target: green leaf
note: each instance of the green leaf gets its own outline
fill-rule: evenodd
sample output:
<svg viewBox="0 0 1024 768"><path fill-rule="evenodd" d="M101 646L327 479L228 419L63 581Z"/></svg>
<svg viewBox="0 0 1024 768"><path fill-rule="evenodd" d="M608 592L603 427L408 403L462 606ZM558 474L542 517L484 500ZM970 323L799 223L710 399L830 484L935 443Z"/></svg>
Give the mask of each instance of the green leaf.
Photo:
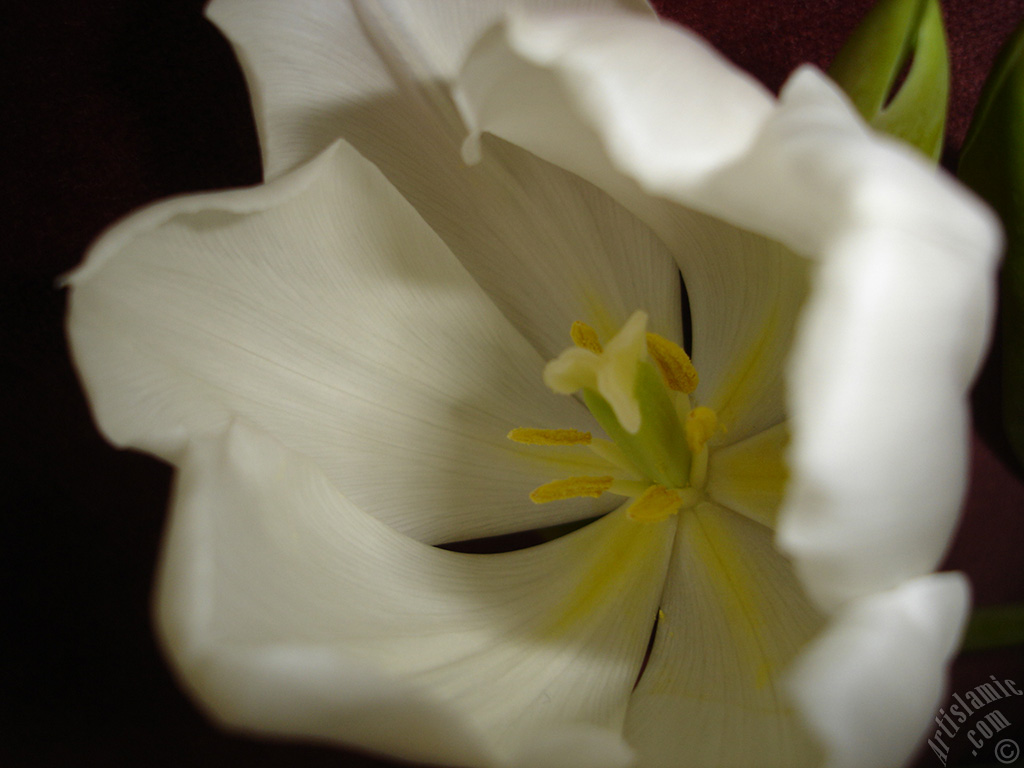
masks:
<svg viewBox="0 0 1024 768"><path fill-rule="evenodd" d="M976 608L973 612L965 634L962 650L971 651L998 648L1024 644L1024 605L1019 603Z"/></svg>
<svg viewBox="0 0 1024 768"><path fill-rule="evenodd" d="M1001 218L1007 235L1007 249L1001 277L1000 314L1002 353L1002 400L1004 429L1018 461L1024 467L1024 24L1021 24L1003 48L985 85L961 154L958 175L993 207Z"/></svg>
<svg viewBox="0 0 1024 768"><path fill-rule="evenodd" d="M949 93L949 65L945 34L938 0L879 0L851 35L833 62L828 74L845 90L865 120L875 128L906 141L934 160L938 159L942 151ZM893 92L909 60L910 64L902 84Z"/></svg>

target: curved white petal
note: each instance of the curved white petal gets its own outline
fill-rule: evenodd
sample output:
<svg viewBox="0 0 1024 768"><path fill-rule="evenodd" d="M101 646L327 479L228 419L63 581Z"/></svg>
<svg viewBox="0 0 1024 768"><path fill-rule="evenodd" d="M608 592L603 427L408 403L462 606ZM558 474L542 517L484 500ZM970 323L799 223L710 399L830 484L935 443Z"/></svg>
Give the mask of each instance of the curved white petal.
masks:
<svg viewBox="0 0 1024 768"><path fill-rule="evenodd" d="M376 142L407 155L411 146L390 146L390 134L378 130L393 121L371 113L389 103L400 114L420 117L414 124L447 119L445 104L430 99L443 98L443 84L454 76L473 41L511 7L558 7L570 10L613 8L640 14L654 15L643 0L360 0L288 0L212 0L205 13L232 42L248 79L263 152L266 178L273 178L310 160L341 136L360 146L356 136L377 132Z"/></svg>
<svg viewBox="0 0 1024 768"><path fill-rule="evenodd" d="M806 585L821 606L835 607L847 599L896 586L904 580L933 570L942 558L957 519L966 483L969 410L966 395L988 340L999 232L992 218L969 194L942 174L924 166L912 151L876 140L842 120L840 98L820 76L808 70L796 75L783 93L783 107L792 109L790 131L794 137L819 129L827 137L829 162L816 171L845 197L848 222L838 222L824 251L790 362L790 412L794 438L788 459L794 476L780 523L780 545L793 555ZM794 151L790 160L802 167L826 154L822 139L808 138L805 158Z"/></svg>
<svg viewBox="0 0 1024 768"><path fill-rule="evenodd" d="M814 273L814 301L802 318L802 333L793 345L787 413L791 415L793 494L782 514L780 538L816 602L827 608L932 570L942 556L959 508L965 472L966 391L986 342L998 239L995 220L969 193L907 149L868 131L834 86L813 69L802 69L786 85L778 105L686 33L636 21L605 17L581 21L522 15L488 34L470 57L460 80L458 102L473 132L491 131L593 181L643 218L676 252L694 303L694 361L701 373L726 382L743 366L743 346L755 349L774 305L781 318L764 367L755 365L767 399L751 405L771 416L753 426L769 427L781 418L780 366L803 297L807 267L767 237L808 258ZM694 228L711 217L759 235L729 235L748 242L715 270L710 256L695 259L679 249L686 221ZM704 324L733 314L750 334L705 374ZM700 389L700 400L715 407L718 391ZM729 433L737 440L757 430L745 424ZM766 274L768 291L757 291Z"/></svg>
<svg viewBox="0 0 1024 768"><path fill-rule="evenodd" d="M806 587L818 605L830 611L850 599L892 587L936 568L948 544L964 494L967 465L967 391L988 339L999 236L993 217L965 190L940 171L927 167L913 151L870 133L856 119L835 86L813 69L802 69L784 87L778 111L764 129L758 148L719 180L711 196L741 212L748 225L774 235L818 260L811 294L790 359L788 410L794 440L788 457L792 478L780 519L779 545L790 553ZM751 193L744 180L768 175L779 180L778 195L790 203L775 214Z"/></svg>
<svg viewBox="0 0 1024 768"><path fill-rule="evenodd" d="M486 34L468 59L456 89L456 100L472 132L465 151L473 157L482 132L496 134L599 185L645 221L668 246L682 271L690 298L693 323L693 359L701 374L698 401L716 410L729 429L728 440L739 440L783 419L782 360L806 286L806 265L782 245L701 212L699 197L671 202L651 193L645 174L662 174L695 191L746 152L772 110L772 99L763 89L684 29L618 15L571 17L516 14L505 25ZM751 181L767 199L774 196L772 187Z"/></svg>
<svg viewBox="0 0 1024 768"><path fill-rule="evenodd" d="M831 620L828 629L802 654L795 665L788 685L807 721L827 749L826 768L881 768L905 764L926 732L933 728L945 683L945 668L957 648L969 605L969 588L961 574L943 573L914 579L891 591L856 600Z"/></svg>
<svg viewBox="0 0 1024 768"><path fill-rule="evenodd" d="M509 323L429 228L376 170L349 147L340 143L307 167L260 188L169 200L127 219L102 238L73 278L68 325L74 356L101 428L114 443L141 448L174 462L190 437L221 428L234 415L244 416L317 463L360 506L399 529L429 541L471 538L553 524L611 508L611 500L567 501L537 507L528 500L530 490L558 476L595 473L590 453L519 446L504 437L512 427L592 427L593 421L578 402L552 394L542 383L543 361Z"/></svg>
<svg viewBox="0 0 1024 768"><path fill-rule="evenodd" d="M342 136L380 169L455 253L513 323L546 359L556 356L565 345L571 322L582 319L610 335L637 309L647 310L658 333L680 339L679 287L671 257L650 230L597 189L513 146L493 146L482 164L469 168L458 154L464 131L446 88L472 39L510 5L491 1L441 2L404 1L300 2L216 0L208 12L231 38L249 81L263 145L267 178L272 178ZM646 10L640 2L563 2L565 8L612 7Z"/></svg>
<svg viewBox="0 0 1024 768"><path fill-rule="evenodd" d="M631 701L627 721L626 737L640 756L640 764L653 768L758 766L762 768L796 768L816 765L820 756L781 686L782 674L801 647L819 628L822 620L804 596L788 563L772 546L772 530L715 505L706 503L680 513L679 526L652 654Z"/></svg>
<svg viewBox="0 0 1024 768"><path fill-rule="evenodd" d="M243 422L234 422L224 433L191 440L183 456L158 586L158 618L165 645L183 681L215 717L235 727L325 739L412 759L461 765L546 766L556 756L563 768L625 767L631 754L619 737L629 695L643 659L669 557L675 521L638 525L620 510L568 536L535 548L497 555L469 555L432 548L401 535L353 506L314 464Z"/></svg>
<svg viewBox="0 0 1024 768"><path fill-rule="evenodd" d="M675 25L623 14L580 14L511 12L503 25L489 31L474 47L457 81L454 98L472 131L468 152L484 130L530 146L531 150L587 177L600 176L615 189L622 188L628 178L612 184L614 171L643 169L648 174L695 186L744 153L773 109L770 95L749 76L740 72L695 35ZM556 122L537 126L541 114ZM516 102L524 108L518 112L509 108ZM675 88L664 88L671 76ZM504 88L494 87L500 79Z"/></svg>
<svg viewBox="0 0 1024 768"><path fill-rule="evenodd" d="M701 378L694 398L702 405L712 408L727 431L714 440L719 445L731 445L779 425L785 418L785 360L807 292L809 264L778 243L697 213L677 210L670 217L673 248L684 274L693 318L693 356Z"/></svg>
<svg viewBox="0 0 1024 768"><path fill-rule="evenodd" d="M785 459L785 451L790 439L788 423L784 422L745 440L710 452L707 474L707 494L712 501L742 514L764 525L774 528L790 474Z"/></svg>

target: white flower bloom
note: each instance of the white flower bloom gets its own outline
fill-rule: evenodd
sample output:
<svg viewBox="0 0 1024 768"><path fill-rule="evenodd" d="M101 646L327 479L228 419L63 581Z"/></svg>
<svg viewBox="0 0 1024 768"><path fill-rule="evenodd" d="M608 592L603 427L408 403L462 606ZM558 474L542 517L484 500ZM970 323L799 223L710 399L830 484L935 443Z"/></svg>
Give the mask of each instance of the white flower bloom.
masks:
<svg viewBox="0 0 1024 768"><path fill-rule="evenodd" d="M216 0L208 12L233 41L251 86L268 182L256 188L171 199L132 216L102 237L73 277L69 329L73 353L101 429L113 443L150 452L178 468L157 599L160 635L183 682L214 717L233 727L329 740L414 760L469 766L894 766L907 758L933 714L968 605L962 576L934 573L955 524L965 480L968 387L987 339L998 233L991 217L957 184L903 148L866 130L831 83L811 68L796 72L777 100L687 32L655 20L635 1L559 2L563 15L528 11L555 3L284 0ZM600 520L542 546L495 555L468 555L432 546L595 517ZM691 301L693 365L682 355L681 271Z"/></svg>

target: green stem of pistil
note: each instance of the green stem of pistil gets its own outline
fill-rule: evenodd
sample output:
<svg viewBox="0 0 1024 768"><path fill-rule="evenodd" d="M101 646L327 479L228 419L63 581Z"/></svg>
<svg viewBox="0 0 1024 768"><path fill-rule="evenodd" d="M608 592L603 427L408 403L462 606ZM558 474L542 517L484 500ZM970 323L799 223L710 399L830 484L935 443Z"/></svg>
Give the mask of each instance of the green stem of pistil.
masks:
<svg viewBox="0 0 1024 768"><path fill-rule="evenodd" d="M689 484L691 458L684 431L669 393L654 365L648 362L639 362L634 392L640 407L641 425L636 434L630 433L621 426L610 405L599 393L590 389L583 389L584 402L608 435L645 476L653 482L671 488L683 488Z"/></svg>

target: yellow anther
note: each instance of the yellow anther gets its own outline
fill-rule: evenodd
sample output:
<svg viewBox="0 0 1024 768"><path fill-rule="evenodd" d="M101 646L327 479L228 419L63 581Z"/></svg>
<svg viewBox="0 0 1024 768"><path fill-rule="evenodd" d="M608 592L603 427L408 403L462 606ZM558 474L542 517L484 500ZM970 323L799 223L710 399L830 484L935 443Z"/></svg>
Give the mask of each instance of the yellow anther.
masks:
<svg viewBox="0 0 1024 768"><path fill-rule="evenodd" d="M718 429L718 422L716 414L712 409L701 406L691 410L686 419L685 426L686 440L692 454L697 455Z"/></svg>
<svg viewBox="0 0 1024 768"><path fill-rule="evenodd" d="M611 476L576 476L549 482L533 490L528 497L535 503L540 504L577 497L598 497L611 488L614 481Z"/></svg>
<svg viewBox="0 0 1024 768"><path fill-rule="evenodd" d="M516 428L507 433L507 438L515 442L531 445L566 446L573 445L587 445L591 443L592 436L590 432L573 429Z"/></svg>
<svg viewBox="0 0 1024 768"><path fill-rule="evenodd" d="M660 522L675 514L684 506L691 506L695 501L696 492L691 489L670 489L660 485L651 485L632 504L626 513L629 518L642 522Z"/></svg>
<svg viewBox="0 0 1024 768"><path fill-rule="evenodd" d="M600 355L603 349L596 332L591 326L581 321L574 321L571 327L570 332L571 339L576 346L590 351Z"/></svg>
<svg viewBox="0 0 1024 768"><path fill-rule="evenodd" d="M656 364L667 386L671 389L688 394L696 390L698 383L698 374L689 357L681 347L668 339L657 334L647 332L646 339L648 352Z"/></svg>

